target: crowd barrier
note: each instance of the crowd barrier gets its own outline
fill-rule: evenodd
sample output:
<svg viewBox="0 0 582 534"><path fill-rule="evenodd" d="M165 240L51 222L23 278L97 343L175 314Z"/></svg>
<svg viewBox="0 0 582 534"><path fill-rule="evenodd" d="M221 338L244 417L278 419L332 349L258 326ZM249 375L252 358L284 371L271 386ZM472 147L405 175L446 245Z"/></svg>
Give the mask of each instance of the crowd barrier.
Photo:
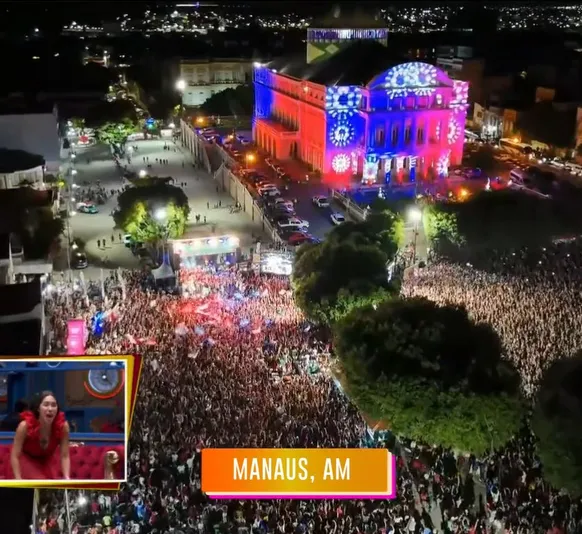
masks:
<svg viewBox="0 0 582 534"><path fill-rule="evenodd" d="M352 200L347 196L336 190L332 190L331 194L333 199L343 206L349 216L359 221L365 221L367 213L365 209L361 208L357 203Z"/></svg>
<svg viewBox="0 0 582 534"><path fill-rule="evenodd" d="M258 222L266 233L276 242L281 241L275 229L262 210L257 201L250 192L235 174L223 163L213 176L214 180L229 194L234 201L238 203L246 214L250 217L253 222Z"/></svg>

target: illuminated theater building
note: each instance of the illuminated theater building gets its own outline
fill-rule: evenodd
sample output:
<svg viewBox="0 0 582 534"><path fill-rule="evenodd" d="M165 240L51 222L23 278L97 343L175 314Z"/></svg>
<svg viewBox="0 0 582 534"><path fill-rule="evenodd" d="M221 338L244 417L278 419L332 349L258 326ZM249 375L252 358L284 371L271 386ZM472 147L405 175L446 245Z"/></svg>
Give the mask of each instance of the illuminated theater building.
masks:
<svg viewBox="0 0 582 534"><path fill-rule="evenodd" d="M370 30L369 40L357 40L330 57L316 62L295 61L283 58L266 64L254 64L255 111L253 133L255 143L279 160L297 158L319 171L327 183L348 185L355 176L367 183L401 183L447 176L449 166L460 164L462 159L468 92L468 82L453 80L443 71L430 64L415 62L396 64L386 59L387 49Z"/></svg>

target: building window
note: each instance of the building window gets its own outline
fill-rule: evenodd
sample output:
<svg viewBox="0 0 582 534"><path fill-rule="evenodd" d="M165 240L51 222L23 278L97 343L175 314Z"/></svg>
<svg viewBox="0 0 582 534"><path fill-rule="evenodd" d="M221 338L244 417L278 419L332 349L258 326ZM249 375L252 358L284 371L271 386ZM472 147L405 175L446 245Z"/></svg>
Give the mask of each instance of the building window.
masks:
<svg viewBox="0 0 582 534"><path fill-rule="evenodd" d="M391 142L392 146L393 146L397 145L398 141L398 136L399 132L398 130L398 126L394 126L391 133Z"/></svg>
<svg viewBox="0 0 582 534"><path fill-rule="evenodd" d="M415 106L415 97L413 96L411 96L406 98L406 108L414 108Z"/></svg>
<svg viewBox="0 0 582 534"><path fill-rule="evenodd" d="M419 127L417 130L417 144L424 144L425 135L424 133L424 129L423 127Z"/></svg>
<svg viewBox="0 0 582 534"><path fill-rule="evenodd" d="M378 146L384 146L385 144L385 131L383 126L377 126L375 132L375 145Z"/></svg>
<svg viewBox="0 0 582 534"><path fill-rule="evenodd" d="M410 144L411 140L412 133L411 132L411 124L410 126L409 124L405 126L404 137L404 144Z"/></svg>

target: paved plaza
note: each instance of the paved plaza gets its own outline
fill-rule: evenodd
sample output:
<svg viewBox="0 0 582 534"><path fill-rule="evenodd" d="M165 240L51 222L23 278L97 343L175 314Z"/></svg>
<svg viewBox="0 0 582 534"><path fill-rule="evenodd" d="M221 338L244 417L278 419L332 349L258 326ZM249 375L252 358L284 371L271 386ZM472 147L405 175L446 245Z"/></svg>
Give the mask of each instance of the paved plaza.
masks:
<svg viewBox="0 0 582 534"><path fill-rule="evenodd" d="M124 161L130 171L138 172L143 169L153 176L173 177L177 186L184 183L183 189L188 198L191 210L188 228L185 237L198 237L226 235L235 235L240 239L243 252L248 252L255 236L265 237L260 226L252 221L244 212L230 213L229 208L234 202L228 194L218 190L216 184L206 171L194 168L191 154L173 141L155 140L144 140L127 143L138 149L132 153L130 165ZM104 188L108 196L107 202L99 207L99 214L76 213L70 220L71 237L79 239L84 243L90 266L84 271L87 278L94 279L100 275L100 267L113 268L118 267L133 268L138 266L138 261L121 241L122 231L114 228L112 213L117 205L117 194L123 187L123 171L116 167L108 147L101 145L78 151L75 163L76 174L74 182L80 186L75 191L75 203L86 200L89 189ZM55 270L67 270L67 256L64 252L55 263ZM198 213L201 217L201 222L196 224L195 218ZM151 168L147 168L144 158L148 158ZM163 159L168 160L167 164L159 163ZM163 150L167 144L170 150Z"/></svg>

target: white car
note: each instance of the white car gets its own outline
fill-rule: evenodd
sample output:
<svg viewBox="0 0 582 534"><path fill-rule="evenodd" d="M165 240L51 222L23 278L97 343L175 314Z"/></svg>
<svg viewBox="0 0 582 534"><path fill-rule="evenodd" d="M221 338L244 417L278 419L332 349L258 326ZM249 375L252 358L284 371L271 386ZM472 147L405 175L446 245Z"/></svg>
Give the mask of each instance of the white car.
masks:
<svg viewBox="0 0 582 534"><path fill-rule="evenodd" d="M330 206L328 199L325 196L319 195L312 198L312 201L314 205L320 208L326 208Z"/></svg>
<svg viewBox="0 0 582 534"><path fill-rule="evenodd" d="M288 218L290 219L277 222L280 228L290 228L294 227L299 228L309 228L309 222L295 217Z"/></svg>
<svg viewBox="0 0 582 534"><path fill-rule="evenodd" d="M280 196L281 192L278 189L274 188L276 189L267 189L259 192L262 197L276 197Z"/></svg>
<svg viewBox="0 0 582 534"><path fill-rule="evenodd" d="M269 190L276 190L277 188L278 187L274 184L270 183L266 183L259 186L258 190L259 194L261 194Z"/></svg>
<svg viewBox="0 0 582 534"><path fill-rule="evenodd" d="M331 222L335 225L339 225L345 222L345 216L340 213L334 213L330 216Z"/></svg>

